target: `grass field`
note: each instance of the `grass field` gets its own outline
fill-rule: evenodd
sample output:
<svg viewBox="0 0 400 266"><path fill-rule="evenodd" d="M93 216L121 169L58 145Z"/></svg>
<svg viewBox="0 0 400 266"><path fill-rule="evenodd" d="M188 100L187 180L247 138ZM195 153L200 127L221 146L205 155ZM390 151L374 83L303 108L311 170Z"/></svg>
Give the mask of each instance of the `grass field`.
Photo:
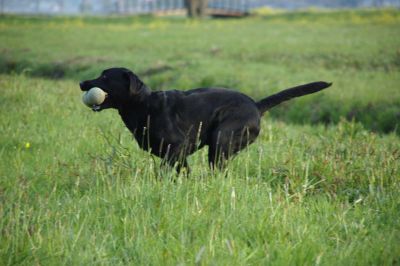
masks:
<svg viewBox="0 0 400 266"><path fill-rule="evenodd" d="M363 11L307 12L275 14L236 20L218 20L192 21L181 18L55 18L4 16L0 19L0 265L211 265L396 265L400 263L400 142L398 126L400 118L400 13L397 9ZM201 86L228 86L258 99L287 87L317 80L331 81L335 85L322 93L289 102L271 111L262 121L262 133L255 143L230 162L226 171L213 173L208 170L205 148L189 158L193 170L189 179L159 169L159 160L140 150L114 110L95 114L82 105L78 82L82 79L96 77L102 69L111 66L125 66L134 70L154 89L188 89Z"/></svg>

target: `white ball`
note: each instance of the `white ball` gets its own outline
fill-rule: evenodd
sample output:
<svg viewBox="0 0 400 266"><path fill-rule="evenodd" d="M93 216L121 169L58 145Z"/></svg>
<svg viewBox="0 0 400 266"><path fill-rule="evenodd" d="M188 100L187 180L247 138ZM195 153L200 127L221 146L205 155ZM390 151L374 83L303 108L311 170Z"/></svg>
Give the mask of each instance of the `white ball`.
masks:
<svg viewBox="0 0 400 266"><path fill-rule="evenodd" d="M92 107L95 105L99 105L103 103L107 95L108 94L101 89L97 87L93 87L88 91L86 91L83 95L82 99L84 104L90 107Z"/></svg>

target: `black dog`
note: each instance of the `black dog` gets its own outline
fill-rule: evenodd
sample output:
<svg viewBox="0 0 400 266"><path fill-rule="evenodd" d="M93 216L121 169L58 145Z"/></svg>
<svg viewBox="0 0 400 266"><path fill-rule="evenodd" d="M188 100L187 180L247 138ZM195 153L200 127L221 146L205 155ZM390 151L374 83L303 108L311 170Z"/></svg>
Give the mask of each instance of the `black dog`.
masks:
<svg viewBox="0 0 400 266"><path fill-rule="evenodd" d="M103 71L97 79L84 81L80 83L81 90L85 91L97 86L109 94L106 99L101 105L93 106L94 112L109 108L117 109L124 123L133 134L140 147L145 150L149 150L153 154L162 158L164 162L177 167L177 172L182 167L187 167L186 157L207 144L209 148L208 160L211 167L217 166L222 167L227 159L244 148L255 140L260 130L260 118L264 112L284 101L297 97L317 92L330 86L330 83L322 82L310 83L285 90L256 102L249 97L241 93L222 88L200 88L187 91L152 91L133 73L129 70L124 68L112 68Z"/></svg>

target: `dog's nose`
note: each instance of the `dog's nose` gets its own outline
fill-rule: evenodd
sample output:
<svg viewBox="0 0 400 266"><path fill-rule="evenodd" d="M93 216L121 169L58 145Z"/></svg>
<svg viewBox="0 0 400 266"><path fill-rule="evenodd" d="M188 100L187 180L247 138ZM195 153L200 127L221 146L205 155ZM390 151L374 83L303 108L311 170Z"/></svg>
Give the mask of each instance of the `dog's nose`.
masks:
<svg viewBox="0 0 400 266"><path fill-rule="evenodd" d="M79 83L81 89L83 92L84 88L85 82L83 81Z"/></svg>

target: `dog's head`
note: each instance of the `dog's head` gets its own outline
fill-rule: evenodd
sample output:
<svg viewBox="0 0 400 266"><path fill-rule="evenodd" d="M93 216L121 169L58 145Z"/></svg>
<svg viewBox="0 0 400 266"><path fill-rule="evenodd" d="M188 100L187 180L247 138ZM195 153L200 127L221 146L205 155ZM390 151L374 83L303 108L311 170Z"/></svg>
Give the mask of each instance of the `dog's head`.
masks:
<svg viewBox="0 0 400 266"><path fill-rule="evenodd" d="M95 79L80 82L80 87L82 91L87 91L94 87L98 87L107 93L107 96L103 103L92 108L95 111L100 111L104 109L113 108L119 109L134 102L144 101L147 96L150 95L150 91L140 79L131 71L125 68L111 68L103 71L99 77Z"/></svg>

